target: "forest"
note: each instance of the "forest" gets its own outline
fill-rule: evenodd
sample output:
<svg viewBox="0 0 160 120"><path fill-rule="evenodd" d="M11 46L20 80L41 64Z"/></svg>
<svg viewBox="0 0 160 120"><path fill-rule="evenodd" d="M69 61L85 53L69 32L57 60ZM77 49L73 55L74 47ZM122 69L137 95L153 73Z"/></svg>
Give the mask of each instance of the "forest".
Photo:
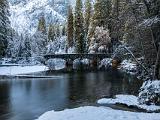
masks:
<svg viewBox="0 0 160 120"><path fill-rule="evenodd" d="M141 104L145 104L149 105L153 103L160 106L160 33L160 0L75 0L74 6L69 0L65 0L65 4L61 0L56 3L52 0L48 3L43 3L46 8L44 8L39 4L36 6L32 6L33 1L27 0L21 0L24 1L19 5L19 1L19 0L9 0L0 0L0 64L2 64L3 60L7 60L11 63L22 64L42 64L42 55L53 54L71 54L75 53L80 54L111 54L111 61L104 63L106 68L109 64L113 64L113 60L117 60L121 63L125 63L122 61L129 61L136 64L136 68L132 71L138 79L143 80L143 86L139 89L138 102ZM13 4L18 6L18 5L26 6L26 10L23 14L32 14L33 19L29 16L20 20L19 22L19 18L13 20L13 10L18 11L21 15L22 12L12 6ZM25 4L30 1L30 6ZM50 0L41 0L45 2Z"/></svg>

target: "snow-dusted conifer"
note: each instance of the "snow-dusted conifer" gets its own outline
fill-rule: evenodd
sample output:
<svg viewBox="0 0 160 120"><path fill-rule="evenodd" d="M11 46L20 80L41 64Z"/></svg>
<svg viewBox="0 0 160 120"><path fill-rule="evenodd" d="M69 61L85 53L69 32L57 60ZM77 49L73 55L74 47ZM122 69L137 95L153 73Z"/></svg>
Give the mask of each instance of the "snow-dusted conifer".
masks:
<svg viewBox="0 0 160 120"><path fill-rule="evenodd" d="M7 46L8 42L7 44L8 40L8 32L10 21L9 23L8 14L9 14L8 9L9 8L8 1L6 0L0 0L0 56L4 56L5 54L5 53Z"/></svg>
<svg viewBox="0 0 160 120"><path fill-rule="evenodd" d="M73 40L74 32L74 28L73 23L74 25L73 20L73 15L72 8L70 5L68 8L68 14L67 23L68 21L67 26L67 47L69 48L73 46Z"/></svg>
<svg viewBox="0 0 160 120"><path fill-rule="evenodd" d="M62 36L64 36L66 35L66 29L65 24L62 28L62 34L61 32Z"/></svg>
<svg viewBox="0 0 160 120"><path fill-rule="evenodd" d="M88 32L89 27L92 15L92 7L91 0L86 0L85 3L85 12L84 19L85 23L84 21L85 31L86 35Z"/></svg>
<svg viewBox="0 0 160 120"><path fill-rule="evenodd" d="M74 22L75 26L75 36L76 48L76 52L79 53L83 53L86 51L86 47L85 43L86 45L84 37L85 36L84 33L84 22L83 13L82 6L83 8L82 1L80 0L76 0L75 13L75 24Z"/></svg>
<svg viewBox="0 0 160 120"><path fill-rule="evenodd" d="M58 24L56 27L56 36L57 38L61 37L60 28L60 26Z"/></svg>
<svg viewBox="0 0 160 120"><path fill-rule="evenodd" d="M95 26L104 27L106 30L108 28L109 20L111 9L111 0L96 0L96 2L94 6L94 12L93 19L92 20L94 21L92 21Z"/></svg>
<svg viewBox="0 0 160 120"><path fill-rule="evenodd" d="M50 24L49 26L48 33L48 43L50 41L54 41L56 36L55 33L55 29L54 25Z"/></svg>
<svg viewBox="0 0 160 120"><path fill-rule="evenodd" d="M39 20L38 27L38 31L40 31L44 34L46 34L47 30L46 29L46 23L44 15L43 14Z"/></svg>
<svg viewBox="0 0 160 120"><path fill-rule="evenodd" d="M98 53L96 52L100 53L104 53L108 52L108 48L111 41L110 35L109 34L109 30L108 29L106 30L105 31L103 27L96 27L94 34L94 35L91 39L90 47L89 48L89 52L92 53Z"/></svg>
<svg viewBox="0 0 160 120"><path fill-rule="evenodd" d="M32 55L36 56L39 55L46 53L47 40L46 25L45 18L43 14L42 17L39 19L38 28L36 32L32 37L32 46L31 44L32 51Z"/></svg>

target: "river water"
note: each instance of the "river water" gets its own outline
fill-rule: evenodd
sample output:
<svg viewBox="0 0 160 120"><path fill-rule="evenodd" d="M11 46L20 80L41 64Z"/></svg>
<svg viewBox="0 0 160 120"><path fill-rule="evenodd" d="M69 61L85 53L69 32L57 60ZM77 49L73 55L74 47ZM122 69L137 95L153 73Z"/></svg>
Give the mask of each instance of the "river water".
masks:
<svg viewBox="0 0 160 120"><path fill-rule="evenodd" d="M53 73L49 72L39 73L39 75L52 76L52 78L0 78L0 120L33 120L37 118L42 114L47 111L54 110L59 111L68 108L73 108L81 106L92 105L96 105L97 100L103 97L112 97L117 94L130 94L137 95L139 89L143 81L138 80L135 78L124 74L116 70L104 72L92 72L70 73Z"/></svg>

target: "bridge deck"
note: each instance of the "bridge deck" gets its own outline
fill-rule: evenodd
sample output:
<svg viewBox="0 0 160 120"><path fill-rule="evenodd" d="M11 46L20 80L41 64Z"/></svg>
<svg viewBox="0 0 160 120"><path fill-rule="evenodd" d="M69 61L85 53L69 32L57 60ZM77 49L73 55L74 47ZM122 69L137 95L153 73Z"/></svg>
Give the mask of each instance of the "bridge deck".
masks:
<svg viewBox="0 0 160 120"><path fill-rule="evenodd" d="M74 60L78 58L84 59L82 58L94 59L99 58L100 59L107 58L111 57L111 54L104 54L98 53L96 54L52 54L44 55L44 58L47 59L51 59L58 58L66 60L66 59L70 59Z"/></svg>

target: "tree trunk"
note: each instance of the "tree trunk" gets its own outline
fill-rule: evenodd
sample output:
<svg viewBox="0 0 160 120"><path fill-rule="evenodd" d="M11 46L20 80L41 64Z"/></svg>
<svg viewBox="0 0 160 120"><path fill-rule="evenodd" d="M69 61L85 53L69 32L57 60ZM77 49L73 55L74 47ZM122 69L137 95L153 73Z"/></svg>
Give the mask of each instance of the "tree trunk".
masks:
<svg viewBox="0 0 160 120"><path fill-rule="evenodd" d="M159 42L158 53L157 51L157 56L155 64L154 72L153 77L155 79L160 79L160 44Z"/></svg>

